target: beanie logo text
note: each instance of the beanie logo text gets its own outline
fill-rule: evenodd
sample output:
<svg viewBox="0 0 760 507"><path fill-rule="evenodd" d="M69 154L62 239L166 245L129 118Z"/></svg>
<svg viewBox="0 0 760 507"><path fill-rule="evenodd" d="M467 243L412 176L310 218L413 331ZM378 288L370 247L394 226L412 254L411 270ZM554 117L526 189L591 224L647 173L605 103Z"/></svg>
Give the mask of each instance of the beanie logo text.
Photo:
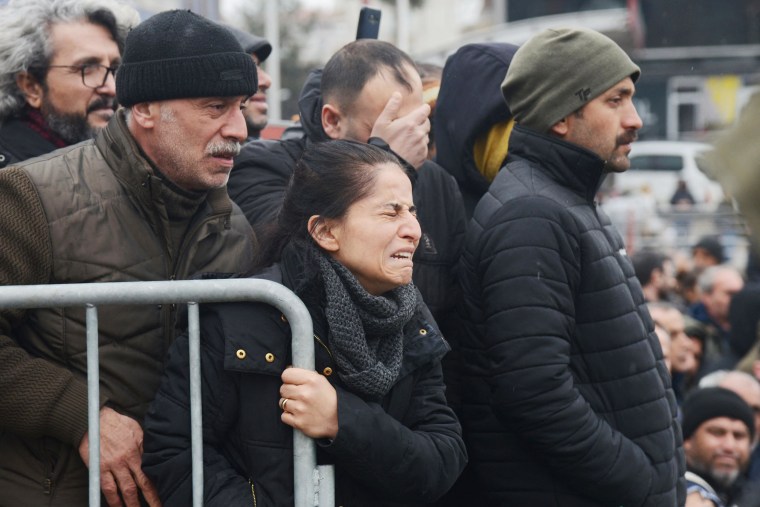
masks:
<svg viewBox="0 0 760 507"><path fill-rule="evenodd" d="M219 75L220 80L224 81L241 80L245 77L242 69L231 69L229 70L221 71Z"/></svg>
<svg viewBox="0 0 760 507"><path fill-rule="evenodd" d="M574 93L580 100L583 103L587 102L591 92L590 88L583 88Z"/></svg>

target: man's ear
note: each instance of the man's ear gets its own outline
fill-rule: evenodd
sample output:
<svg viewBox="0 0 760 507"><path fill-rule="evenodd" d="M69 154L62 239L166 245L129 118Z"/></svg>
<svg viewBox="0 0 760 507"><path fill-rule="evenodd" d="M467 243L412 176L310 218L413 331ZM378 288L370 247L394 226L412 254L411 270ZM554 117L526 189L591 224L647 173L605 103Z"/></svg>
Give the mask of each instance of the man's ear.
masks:
<svg viewBox="0 0 760 507"><path fill-rule="evenodd" d="M310 235L320 248L329 252L336 252L339 248L339 243L338 239L334 233L333 227L333 222L318 215L312 215L308 221L307 225Z"/></svg>
<svg viewBox="0 0 760 507"><path fill-rule="evenodd" d="M136 104L131 107L131 116L134 122L142 128L147 130L151 129L155 126L157 117L160 117L160 104L153 102L145 102Z"/></svg>
<svg viewBox="0 0 760 507"><path fill-rule="evenodd" d="M553 125L549 130L558 137L562 137L566 136L569 130L568 120L567 116Z"/></svg>
<svg viewBox="0 0 760 507"><path fill-rule="evenodd" d="M332 139L341 139L343 131L343 117L339 109L335 106L331 104L325 104L322 108L321 115L322 127L326 134Z"/></svg>
<svg viewBox="0 0 760 507"><path fill-rule="evenodd" d="M44 93L42 85L34 76L27 72L21 72L16 75L16 83L29 106L35 109L40 109L44 97Z"/></svg>

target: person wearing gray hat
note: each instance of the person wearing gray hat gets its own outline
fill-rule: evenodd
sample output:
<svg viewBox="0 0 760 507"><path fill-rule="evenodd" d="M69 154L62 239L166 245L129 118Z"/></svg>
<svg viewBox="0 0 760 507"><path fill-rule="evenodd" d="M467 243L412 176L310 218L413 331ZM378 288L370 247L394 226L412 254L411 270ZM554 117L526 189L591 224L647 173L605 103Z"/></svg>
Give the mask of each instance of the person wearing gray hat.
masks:
<svg viewBox="0 0 760 507"><path fill-rule="evenodd" d="M629 166L628 154L642 122L632 101L640 69L614 41L600 33L584 28L555 28L536 33L515 52L500 89L516 123L510 137L506 162L476 206L467 234L458 272L463 291L462 379L464 396L461 410L472 475L479 482L474 494L483 494L473 505L632 505L649 507L683 505L685 497L685 467L674 393L653 323L623 241L594 198L607 173L625 171Z"/></svg>
<svg viewBox="0 0 760 507"><path fill-rule="evenodd" d="M244 49L251 57L256 65L258 78L258 88L256 94L252 96L243 112L248 130L248 141L259 139L262 130L268 125L268 107L266 93L272 84L270 75L263 69L262 65L272 52L272 46L266 39L251 33L229 26L230 30Z"/></svg>
<svg viewBox="0 0 760 507"><path fill-rule="evenodd" d="M227 195L226 184L233 160L247 134L241 108L256 89L256 66L227 29L187 10L158 13L129 31L116 80L116 94L122 106L94 138L0 171L0 285L30 285L187 279L201 272L243 272L254 257L254 236L247 220ZM0 505L76 507L88 504L89 432L87 414L85 309L0 311L0 489ZM143 418L159 384L165 354L181 324L173 306L99 306L101 488L105 505L117 506L161 505L156 490L141 468Z"/></svg>

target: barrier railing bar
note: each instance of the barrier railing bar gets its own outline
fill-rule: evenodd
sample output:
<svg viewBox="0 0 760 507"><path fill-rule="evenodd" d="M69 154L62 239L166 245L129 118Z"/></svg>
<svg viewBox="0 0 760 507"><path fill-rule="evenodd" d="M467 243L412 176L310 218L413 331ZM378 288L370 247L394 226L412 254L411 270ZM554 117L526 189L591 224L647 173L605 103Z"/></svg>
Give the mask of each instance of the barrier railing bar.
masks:
<svg viewBox="0 0 760 507"><path fill-rule="evenodd" d="M319 488L318 493L318 501L317 505L321 507L327 506L334 507L335 503L335 490L334 467L330 465L321 465L317 467L317 472L319 476L317 480Z"/></svg>
<svg viewBox="0 0 760 507"><path fill-rule="evenodd" d="M202 414L201 393L200 344L199 317L199 308L197 303L189 301L187 305L188 312L189 360L191 411L191 440L192 444L191 453L193 463L203 463L203 456ZM203 466L192 466L192 479L193 507L203 507Z"/></svg>
<svg viewBox="0 0 760 507"><path fill-rule="evenodd" d="M95 507L100 505L100 449L99 431L93 431L99 424L99 390L98 375L93 376L95 389L91 390L91 358L97 367L98 337L97 326L90 332L89 319L97 317L95 302L99 305L188 303L189 312L195 312L195 325L197 326L197 303L213 302L256 301L275 306L284 314L290 325L293 341L293 366L310 369L314 368L313 328L309 312L301 300L281 284L266 280L243 279L125 282L12 286L0 287L0 308L15 308L26 309L52 307L86 306L88 321L87 336L88 344L88 421L90 425L90 506ZM334 477L332 472L316 473L316 447L312 440L296 430L294 434L294 491L296 507L315 506L334 507L334 482L328 483L325 479ZM193 413L196 409L200 412L200 364L197 360L197 376L191 369L191 423L193 446L193 487L194 505L202 505L202 480L195 481L198 467L202 476L202 427L199 415L197 429L193 429ZM333 490L323 498L324 489ZM196 486L200 487L201 494L196 494ZM196 389L199 398L192 398ZM198 430L200 437L194 436Z"/></svg>
<svg viewBox="0 0 760 507"><path fill-rule="evenodd" d="M100 409L99 384L99 351L97 307L91 304L86 304L86 345L88 396L88 424L89 446L89 507L100 507L100 454L99 413Z"/></svg>

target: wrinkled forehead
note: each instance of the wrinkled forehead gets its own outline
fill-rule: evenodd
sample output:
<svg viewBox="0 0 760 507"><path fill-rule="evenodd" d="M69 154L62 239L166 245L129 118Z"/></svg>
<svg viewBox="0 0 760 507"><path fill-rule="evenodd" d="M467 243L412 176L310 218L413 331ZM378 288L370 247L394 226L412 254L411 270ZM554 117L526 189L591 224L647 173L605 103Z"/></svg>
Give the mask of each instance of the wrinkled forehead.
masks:
<svg viewBox="0 0 760 507"><path fill-rule="evenodd" d="M406 173L399 164L383 162L375 165L368 169L371 173L370 189L367 195L352 203L367 209L374 209L400 206L405 207L414 207L411 181Z"/></svg>

